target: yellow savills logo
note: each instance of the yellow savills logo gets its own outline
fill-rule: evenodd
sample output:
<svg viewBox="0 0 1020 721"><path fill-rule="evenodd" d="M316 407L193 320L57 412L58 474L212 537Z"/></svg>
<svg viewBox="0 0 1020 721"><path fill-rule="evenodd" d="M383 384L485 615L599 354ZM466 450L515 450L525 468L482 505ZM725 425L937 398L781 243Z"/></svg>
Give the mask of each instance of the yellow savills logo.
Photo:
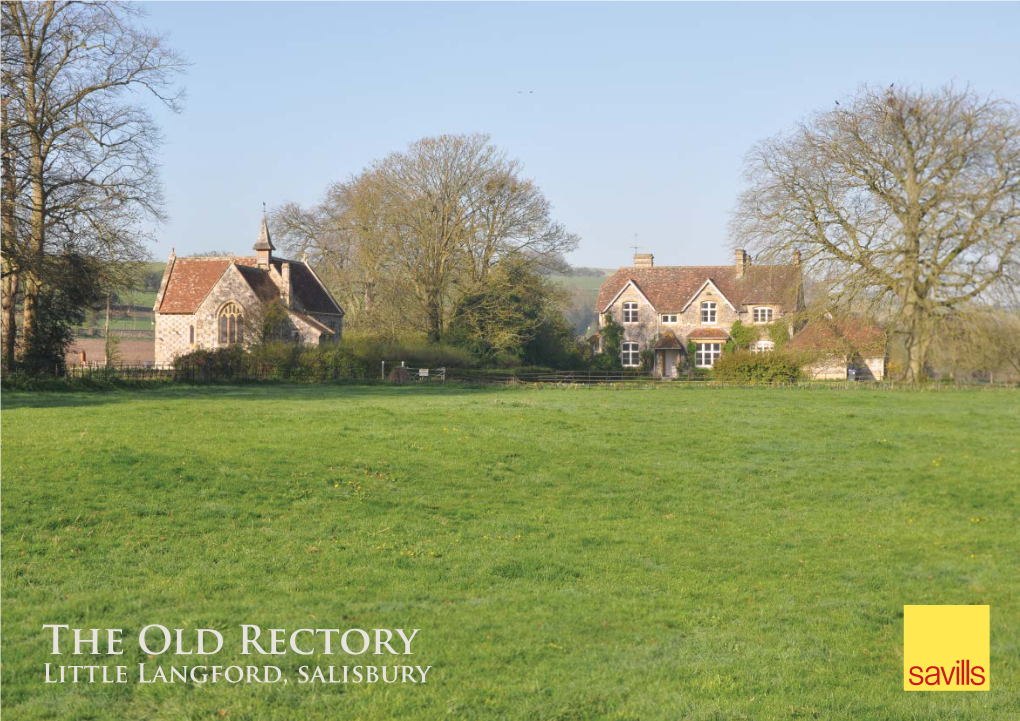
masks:
<svg viewBox="0 0 1020 721"><path fill-rule="evenodd" d="M910 691L926 690L931 691L988 691L990 682L990 607L986 605L905 605L904 610L904 689Z"/></svg>

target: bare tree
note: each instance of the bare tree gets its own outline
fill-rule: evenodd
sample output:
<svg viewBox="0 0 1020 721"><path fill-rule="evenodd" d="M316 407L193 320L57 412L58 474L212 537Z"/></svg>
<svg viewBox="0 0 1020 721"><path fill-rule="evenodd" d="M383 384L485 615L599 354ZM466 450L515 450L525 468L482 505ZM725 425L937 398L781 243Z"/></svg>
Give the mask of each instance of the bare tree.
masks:
<svg viewBox="0 0 1020 721"><path fill-rule="evenodd" d="M143 219L162 219L162 196L154 155L162 137L147 110L131 98L132 91L143 90L172 110L178 110L182 92L173 83L184 67L184 61L166 45L166 39L135 26L142 12L134 5L114 2L55 2L29 3L4 0L2 10L4 43L3 64L6 124L17 159L12 164L23 172L24 192L14 176L4 172L5 198L10 183L13 213L24 221L24 238L17 234L9 247L23 248L18 272L24 292L23 326L26 349L32 344L34 311L37 297L47 286L47 261L61 252L74 252L106 261L138 260L145 256L137 223ZM115 264L105 266L112 275L120 271Z"/></svg>
<svg viewBox="0 0 1020 721"><path fill-rule="evenodd" d="M390 154L350 181L332 186L323 202L309 210L290 204L274 212L275 229L284 246L293 251L307 252L340 291L340 295L376 327L387 317L388 299L402 307L398 325L415 324L433 343L441 337L455 295L479 291L493 266L512 257L540 266L561 264L562 253L577 247L577 238L551 219L551 206L534 182L521 177L520 165L491 143L488 135L443 135L416 141L406 151ZM358 312L349 319L357 324Z"/></svg>
<svg viewBox="0 0 1020 721"><path fill-rule="evenodd" d="M731 227L735 242L777 259L799 253L806 270L824 279L833 300L849 305L864 304L883 311L906 348L905 378L918 379L924 375L937 323L968 302L1015 295L1020 279L1020 116L1014 104L947 87L934 92L891 87L880 90L865 86L852 98L829 111L818 113L786 134L764 141L752 150L746 161L747 189L741 194Z"/></svg>
<svg viewBox="0 0 1020 721"><path fill-rule="evenodd" d="M389 276L385 251L385 230L382 216L384 207L374 195L373 175L367 171L345 182L331 185L322 201L312 207L304 208L295 203L287 203L273 211L272 222L277 239L288 251L306 258L317 267L317 272L332 289L347 313L345 321L355 326L376 310L376 301L380 294L385 295Z"/></svg>

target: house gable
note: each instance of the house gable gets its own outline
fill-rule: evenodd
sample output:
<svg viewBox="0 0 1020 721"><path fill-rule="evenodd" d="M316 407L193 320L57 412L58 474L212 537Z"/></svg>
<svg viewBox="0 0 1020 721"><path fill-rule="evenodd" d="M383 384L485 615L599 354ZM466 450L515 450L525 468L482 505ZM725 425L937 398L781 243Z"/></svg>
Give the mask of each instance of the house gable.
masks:
<svg viewBox="0 0 1020 721"><path fill-rule="evenodd" d="M643 292L638 284L634 280L629 280L609 302L602 308L600 312L605 313L620 299L629 288L633 288L640 297L653 311L656 310L654 305Z"/></svg>
<svg viewBox="0 0 1020 721"><path fill-rule="evenodd" d="M732 304L726 296L713 281L710 277L704 283L694 294L681 309L681 313L685 312L695 301L699 301L703 298L714 300L716 299L716 294L729 306L732 311L737 312L737 308Z"/></svg>

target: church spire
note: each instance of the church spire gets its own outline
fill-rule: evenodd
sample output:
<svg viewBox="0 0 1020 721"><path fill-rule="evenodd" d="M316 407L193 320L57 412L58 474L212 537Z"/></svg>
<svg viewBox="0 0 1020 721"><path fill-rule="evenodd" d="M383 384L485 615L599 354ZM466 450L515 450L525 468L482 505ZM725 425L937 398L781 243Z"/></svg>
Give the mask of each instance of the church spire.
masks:
<svg viewBox="0 0 1020 721"><path fill-rule="evenodd" d="M254 248L257 251L267 250L270 251L275 250L275 246L272 244L267 222L267 216L265 208L265 204L263 204L263 214L259 236Z"/></svg>
<svg viewBox="0 0 1020 721"><path fill-rule="evenodd" d="M262 221L259 236L254 246L256 253L258 266L268 268L272 258L272 251L276 249L271 240L267 222L266 212L264 206Z"/></svg>

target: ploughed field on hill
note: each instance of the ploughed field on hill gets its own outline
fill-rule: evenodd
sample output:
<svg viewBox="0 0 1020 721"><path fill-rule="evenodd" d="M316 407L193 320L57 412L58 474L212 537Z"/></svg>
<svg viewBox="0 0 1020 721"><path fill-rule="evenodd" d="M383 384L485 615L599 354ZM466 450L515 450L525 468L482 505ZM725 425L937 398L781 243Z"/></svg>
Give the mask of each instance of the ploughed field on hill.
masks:
<svg viewBox="0 0 1020 721"><path fill-rule="evenodd" d="M315 386L189 388L88 394L3 393L3 708L17 719L360 718L1016 719L1020 711L1020 394L1007 390L921 392L688 388L523 390ZM904 604L991 604L991 690L986 693L905 693L902 689ZM244 623L270 628L418 629L413 656L240 655L238 626ZM42 684L44 664L58 662L156 667L267 664L279 667L289 684ZM134 641L141 628L154 622L173 628L217 628L228 640L215 656L145 656ZM425 684L300 684L300 667L409 664L431 667ZM51 657L47 623L125 630L125 656Z"/></svg>

